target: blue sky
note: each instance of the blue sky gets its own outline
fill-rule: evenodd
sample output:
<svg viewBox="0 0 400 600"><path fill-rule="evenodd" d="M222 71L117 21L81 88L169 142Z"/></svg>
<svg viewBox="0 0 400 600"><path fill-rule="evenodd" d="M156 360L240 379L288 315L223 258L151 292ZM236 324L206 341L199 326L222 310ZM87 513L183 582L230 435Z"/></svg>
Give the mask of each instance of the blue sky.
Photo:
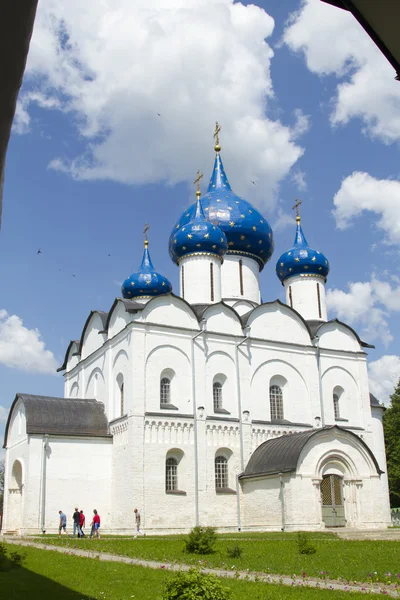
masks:
<svg viewBox="0 0 400 600"><path fill-rule="evenodd" d="M371 389L385 401L400 373L399 345L400 275L399 267L400 217L398 82L394 82L394 72L351 16L315 0L266 0L241 4L226 0L174 0L167 11L160 0L149 0L144 10L137 1L116 0L111 8L83 6L77 1L46 0L40 3L28 64L9 147L5 182L3 222L0 237L2 294L0 308L0 417L2 422L17 391L62 396L63 376L54 374L54 367L61 364L69 340L78 338L91 309L108 310L120 290L120 283L141 264L143 223L150 222L150 251L155 266L169 278L178 294L178 270L167 255L168 236L178 215L195 197L191 183L199 167L204 174L203 191L214 161L212 133L216 119L221 123L222 158L233 189L260 207L275 231L275 253L261 275L263 300L284 299L282 287L275 274L275 264L281 253L292 245L295 227L292 204L300 196L303 228L310 244L326 253L332 268L327 282L329 314L349 323L377 349L370 351Z"/></svg>

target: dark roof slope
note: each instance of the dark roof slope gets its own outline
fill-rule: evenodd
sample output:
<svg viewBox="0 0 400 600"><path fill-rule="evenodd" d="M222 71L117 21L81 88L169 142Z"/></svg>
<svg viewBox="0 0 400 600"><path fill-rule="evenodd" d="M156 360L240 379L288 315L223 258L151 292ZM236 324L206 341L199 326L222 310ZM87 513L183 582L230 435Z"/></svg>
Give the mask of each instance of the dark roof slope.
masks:
<svg viewBox="0 0 400 600"><path fill-rule="evenodd" d="M239 478L243 478L291 472L296 471L298 462L301 452L309 440L314 436L321 435L324 431L335 429L357 438L358 442L363 445L371 457L377 470L378 474L382 473L375 457L372 452L362 439L348 430L335 425L325 427L321 429L314 429L304 432L284 435L267 441L263 443L255 450L250 459L243 474Z"/></svg>
<svg viewBox="0 0 400 600"><path fill-rule="evenodd" d="M370 405L375 407L384 408L384 407L375 396L371 393L369 394L370 398Z"/></svg>
<svg viewBox="0 0 400 600"><path fill-rule="evenodd" d="M28 434L45 434L94 437L110 437L107 417L104 411L104 404L93 399L64 398L41 396L26 394L17 394L10 410L5 430L4 447L6 446L9 426L14 408L19 399L24 403L26 415L26 429Z"/></svg>
<svg viewBox="0 0 400 600"><path fill-rule="evenodd" d="M312 320L308 320L307 322L310 332L312 338L314 338L321 327L327 324L332 323L336 323L343 326L351 331L354 335L361 346L361 347L370 348L372 349L376 347L367 343L361 340L361 339L355 330L347 324L335 318L328 321Z"/></svg>

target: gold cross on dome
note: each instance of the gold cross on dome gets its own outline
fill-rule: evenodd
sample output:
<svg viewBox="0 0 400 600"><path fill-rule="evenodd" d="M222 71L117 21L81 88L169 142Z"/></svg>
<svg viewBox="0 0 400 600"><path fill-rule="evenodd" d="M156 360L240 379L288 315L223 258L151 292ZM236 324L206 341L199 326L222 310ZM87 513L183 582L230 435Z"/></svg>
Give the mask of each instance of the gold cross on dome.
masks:
<svg viewBox="0 0 400 600"><path fill-rule="evenodd" d="M147 245L148 243L148 230L150 229L150 225L146 223L145 224L144 229L143 231L145 244Z"/></svg>
<svg viewBox="0 0 400 600"><path fill-rule="evenodd" d="M219 136L219 132L221 131L221 127L218 122L217 120L216 123L215 130L214 134L215 144L214 148L216 152L219 152L221 148L220 149Z"/></svg>
<svg viewBox="0 0 400 600"><path fill-rule="evenodd" d="M197 183L196 195L199 196L201 195L200 182L203 175L200 171L199 169L197 172L197 176L193 183L196 185Z"/></svg>
<svg viewBox="0 0 400 600"><path fill-rule="evenodd" d="M299 207L302 203L302 200L299 201L297 197L296 200L296 201L293 207L292 206L292 210L296 209L296 219L297 221L300 217L299 211Z"/></svg>

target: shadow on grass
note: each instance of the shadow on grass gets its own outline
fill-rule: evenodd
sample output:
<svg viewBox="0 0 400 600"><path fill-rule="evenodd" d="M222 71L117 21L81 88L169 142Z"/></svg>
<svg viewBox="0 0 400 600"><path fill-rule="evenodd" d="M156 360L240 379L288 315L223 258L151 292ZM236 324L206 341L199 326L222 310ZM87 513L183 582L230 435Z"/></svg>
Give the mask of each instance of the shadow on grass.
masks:
<svg viewBox="0 0 400 600"><path fill-rule="evenodd" d="M16 566L11 560L5 559L1 566L0 575L0 583L1 597L5 600L48 600L46 599L69 600L92 600L92 598L80 592L76 592L45 577L37 574L22 566Z"/></svg>

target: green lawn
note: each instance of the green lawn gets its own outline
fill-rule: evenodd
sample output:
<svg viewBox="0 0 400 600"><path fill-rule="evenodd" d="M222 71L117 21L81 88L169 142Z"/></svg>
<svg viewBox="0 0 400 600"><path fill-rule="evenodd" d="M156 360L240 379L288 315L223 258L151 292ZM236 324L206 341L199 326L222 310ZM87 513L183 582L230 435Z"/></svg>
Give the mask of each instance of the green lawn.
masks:
<svg viewBox="0 0 400 600"><path fill-rule="evenodd" d="M321 573L332 580L341 578L351 581L368 581L370 574L374 575L374 580L384 580L384 573L390 573L394 576L400 573L400 544L396 541L354 541L342 540L331 534L310 534L310 540L317 550L315 555L300 555L297 550L296 534L262 534L250 535L244 533L237 535L219 535L215 553L207 556L190 555L183 552L183 536L150 537L134 539L125 538L117 539L83 540L52 537L39 538L47 543L89 549L132 557L169 562L175 561L212 567L257 571L276 574L301 576L305 572L307 576L321 577ZM237 544L244 550L241 559L232 559L227 557L227 548Z"/></svg>
<svg viewBox="0 0 400 600"><path fill-rule="evenodd" d="M23 567L13 568L8 572L0 572L0 595L6 600L132 600L161 600L163 581L174 574L165 571L101 561L30 548L19 547L8 545L9 550L27 554ZM232 589L234 600L343 600L349 593L298 587L292 587L232 580L224 580L224 585ZM352 593L351 597L357 599L366 596L361 593Z"/></svg>

